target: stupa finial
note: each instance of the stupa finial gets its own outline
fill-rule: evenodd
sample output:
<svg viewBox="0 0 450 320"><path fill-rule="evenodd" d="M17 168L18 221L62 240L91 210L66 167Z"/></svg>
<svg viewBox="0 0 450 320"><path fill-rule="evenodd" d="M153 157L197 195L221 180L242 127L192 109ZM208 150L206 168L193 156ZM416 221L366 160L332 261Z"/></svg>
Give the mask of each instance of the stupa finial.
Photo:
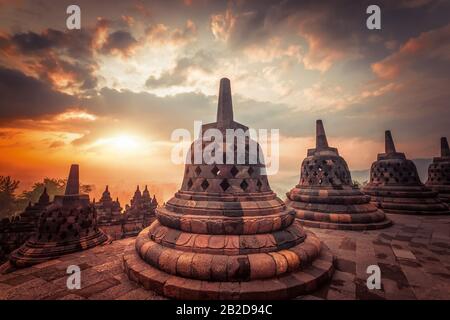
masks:
<svg viewBox="0 0 450 320"><path fill-rule="evenodd" d="M232 102L231 89L230 80L227 78L222 78L220 81L219 96L218 100L217 121L218 125L224 125L229 124L233 122L233 109Z"/></svg>
<svg viewBox="0 0 450 320"><path fill-rule="evenodd" d="M393 140L392 135L390 130L386 130L385 133L385 153L388 154L396 153L396 150L395 145Z"/></svg>
<svg viewBox="0 0 450 320"><path fill-rule="evenodd" d="M109 187L110 186L106 185L105 192L109 192Z"/></svg>
<svg viewBox="0 0 450 320"><path fill-rule="evenodd" d="M79 165L77 164L72 164L70 170L69 175L66 186L65 195L75 195L79 194Z"/></svg>
<svg viewBox="0 0 450 320"><path fill-rule="evenodd" d="M450 150L448 142L446 137L441 137L441 157L450 157Z"/></svg>
<svg viewBox="0 0 450 320"><path fill-rule="evenodd" d="M317 120L316 123L316 149L317 151L328 148L329 147L328 144L322 120Z"/></svg>

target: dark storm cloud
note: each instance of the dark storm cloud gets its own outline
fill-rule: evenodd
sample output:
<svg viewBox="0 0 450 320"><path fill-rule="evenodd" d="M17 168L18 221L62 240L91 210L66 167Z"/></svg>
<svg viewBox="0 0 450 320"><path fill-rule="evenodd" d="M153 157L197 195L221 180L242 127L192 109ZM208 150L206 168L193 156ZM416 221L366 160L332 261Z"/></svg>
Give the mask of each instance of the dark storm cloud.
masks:
<svg viewBox="0 0 450 320"><path fill-rule="evenodd" d="M107 39L105 43L102 47L102 53L120 53L126 56L138 43L137 41L129 32L120 30L109 34Z"/></svg>
<svg viewBox="0 0 450 320"><path fill-rule="evenodd" d="M188 80L189 71L194 69L199 70L205 73L211 73L216 65L217 62L214 56L211 52L207 52L201 49L191 56L179 58L176 63L175 67L171 70L165 71L158 77L151 76L147 79L146 84L147 87L151 88L168 87L186 84L187 78Z"/></svg>
<svg viewBox="0 0 450 320"><path fill-rule="evenodd" d="M10 43L15 46L21 54L28 55L35 55L44 54L50 50L62 50L71 57L83 59L91 58L93 53L91 46L93 38L91 30L77 30L69 32L64 32L52 29L47 29L40 33L30 31L25 33L18 33L10 36Z"/></svg>
<svg viewBox="0 0 450 320"><path fill-rule="evenodd" d="M76 100L74 97L52 90L46 83L27 76L18 71L0 67L0 120L23 118L29 118L48 114L52 114L61 112L72 105Z"/></svg>
<svg viewBox="0 0 450 320"><path fill-rule="evenodd" d="M3 40L4 45L0 45L0 54L3 54L3 60L10 61L8 60L17 61L14 63L24 67L27 74L32 74L47 82L60 90L68 89L89 90L95 88L97 80L94 74L98 63L94 60L92 46L93 35L86 30L76 30L72 32L64 32L52 29L47 29L39 33L33 32L19 33L8 35Z"/></svg>

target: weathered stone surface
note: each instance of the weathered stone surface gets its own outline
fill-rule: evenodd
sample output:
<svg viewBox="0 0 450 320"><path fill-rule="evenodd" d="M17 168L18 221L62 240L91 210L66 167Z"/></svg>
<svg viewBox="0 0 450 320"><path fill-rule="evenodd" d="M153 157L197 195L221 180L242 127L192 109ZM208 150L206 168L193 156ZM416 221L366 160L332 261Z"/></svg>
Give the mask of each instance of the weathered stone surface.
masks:
<svg viewBox="0 0 450 320"><path fill-rule="evenodd" d="M303 225L320 228L351 230L367 230L384 228L390 226L391 222L385 216L383 212L370 203L370 197L364 194L354 185L346 162L339 154L336 148L329 147L322 122L318 120L316 124L316 148L308 150L307 157L302 161L300 182L287 195L286 204L296 210L296 216Z"/></svg>
<svg viewBox="0 0 450 320"><path fill-rule="evenodd" d="M129 278L168 297L178 299L284 299L315 290L331 277L333 269L331 254L312 233L306 233L295 219L295 212L287 207L270 188L267 176L260 174L265 165L261 160L254 163L250 160L252 140L244 137L242 146L237 144L238 138L229 147L225 141L212 141L204 137L192 144L180 190L162 207L156 209L157 221L140 233L135 242L136 253L124 255L124 265ZM208 129L217 129L225 135L227 129L237 129L248 130L245 126L234 121L229 80L221 79L217 122L202 126L202 133L206 133ZM230 152L244 147L245 158L240 164L235 156L231 162L224 164L214 159L210 163L203 159L201 165L194 162L195 146L209 147L213 143L219 145L223 143L224 154L219 157L226 159ZM309 271L307 285L297 280L292 274L300 275ZM325 261L320 267L313 265L320 255ZM290 284L285 278L294 279Z"/></svg>
<svg viewBox="0 0 450 320"><path fill-rule="evenodd" d="M307 281L314 279L313 272L303 268L304 276L299 276L292 272L278 278L280 283L266 285L263 280L246 281L240 282L239 297L243 299L262 299L274 296L280 297L287 290L285 297L298 297L298 299L328 299L332 300L365 299L394 299L403 298L433 300L450 300L450 271L449 267L450 247L450 216L389 215L395 223L391 228L366 232L349 232L338 230L329 230L315 229L317 235L336 255L335 269L332 281L320 288L329 287L304 296L306 289L311 287ZM0 300L7 299L13 300L22 299L88 299L92 300L135 299L164 299L161 295L168 278L173 276L150 267L143 261L135 258L134 237L115 241L108 245L94 248L72 254L27 268L17 270L8 274L0 274ZM184 284L185 292L194 296L193 287L196 299L219 299L221 282L201 281ZM81 297L78 290L68 290L66 284L67 277L66 268L73 264L81 266L82 280L86 275L86 281L81 283L81 290L85 295ZM132 282L124 272L117 273L116 262L122 263L124 252L130 252L125 259L131 259L137 270L146 269L138 274L138 283ZM379 265L382 273L380 290L368 290L366 284L367 275L366 270L369 265ZM328 261L332 256L330 251L325 250L312 264L318 268L325 269L329 266ZM285 256L287 250L277 252Z"/></svg>
<svg viewBox="0 0 450 320"><path fill-rule="evenodd" d="M413 162L405 157L404 153L397 152L390 131L386 131L385 136L385 141L386 147L385 153L379 154L377 160L371 165L370 179L369 183L364 187L364 192L371 196L371 201L378 207L386 212L391 213L429 215L450 214L449 206L443 202L438 198L438 194L424 185L420 180L415 166ZM439 182L437 176L435 181L430 180L429 183Z"/></svg>

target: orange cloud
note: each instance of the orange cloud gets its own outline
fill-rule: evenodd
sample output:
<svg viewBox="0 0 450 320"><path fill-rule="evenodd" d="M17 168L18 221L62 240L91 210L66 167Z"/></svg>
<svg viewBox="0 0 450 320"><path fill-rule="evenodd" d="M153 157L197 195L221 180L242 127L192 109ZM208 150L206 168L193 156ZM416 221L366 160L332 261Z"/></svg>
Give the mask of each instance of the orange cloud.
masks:
<svg viewBox="0 0 450 320"><path fill-rule="evenodd" d="M427 58L439 60L450 60L450 23L447 26L426 32L422 33L417 37L411 38L404 44L400 48L400 49L386 58L379 62L372 64L372 71L379 77L383 79L392 79L397 77L402 72L404 72L413 67L420 59Z"/></svg>
<svg viewBox="0 0 450 320"><path fill-rule="evenodd" d="M176 28L171 30L167 25L163 24L156 24L152 25L146 29L146 35L147 41L154 45L154 44L167 45L167 44L172 45L179 46L184 45L191 42L195 40L197 35L197 28L195 24L192 20L188 19L185 24L184 28Z"/></svg>
<svg viewBox="0 0 450 320"><path fill-rule="evenodd" d="M226 41L228 40L233 29L235 25L237 17L234 15L230 9L227 9L225 14L217 14L211 16L210 27L213 34L216 40Z"/></svg>

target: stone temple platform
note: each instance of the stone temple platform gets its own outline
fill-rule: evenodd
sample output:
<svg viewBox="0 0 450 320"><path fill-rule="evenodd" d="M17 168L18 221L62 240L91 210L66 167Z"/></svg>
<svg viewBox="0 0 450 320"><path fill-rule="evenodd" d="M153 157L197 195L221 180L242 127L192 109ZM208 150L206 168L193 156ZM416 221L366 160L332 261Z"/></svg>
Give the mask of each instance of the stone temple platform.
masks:
<svg viewBox="0 0 450 320"><path fill-rule="evenodd" d="M389 214L389 219L393 220L394 225L387 229L360 232L320 229L314 229L314 233L330 248L335 256L335 272L331 281L313 294L296 298L299 299L450 299L450 216L417 216ZM125 250L136 238L127 238L68 255L7 274L0 275L0 299L79 299L154 300L163 298L129 280L122 270L122 258ZM376 263L381 269L382 290L368 290L366 286L366 267ZM78 265L81 269L81 290L67 290L66 285L67 275L66 270L69 265Z"/></svg>

